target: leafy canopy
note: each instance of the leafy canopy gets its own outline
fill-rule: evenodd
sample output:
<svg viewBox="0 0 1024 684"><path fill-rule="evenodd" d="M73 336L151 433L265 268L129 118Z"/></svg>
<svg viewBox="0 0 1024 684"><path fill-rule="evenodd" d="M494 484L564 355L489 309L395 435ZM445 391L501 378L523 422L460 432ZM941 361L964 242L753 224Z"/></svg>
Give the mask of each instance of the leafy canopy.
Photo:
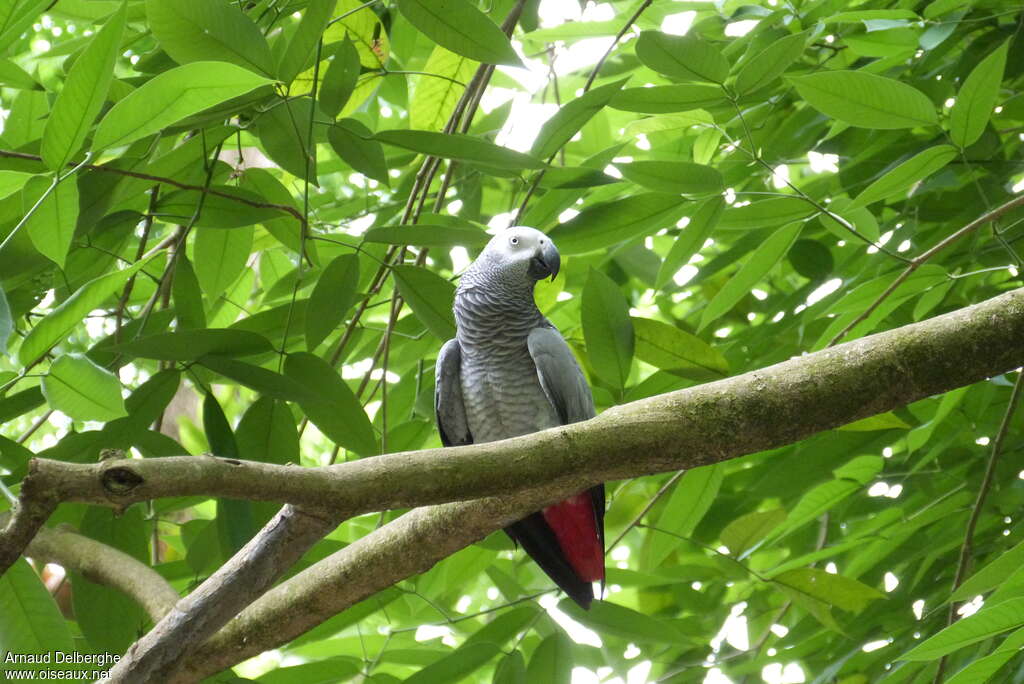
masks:
<svg viewBox="0 0 1024 684"><path fill-rule="evenodd" d="M5 491L16 493L30 456L94 462L102 449L121 448L145 458L197 452L307 466L439 445L432 421L433 358L452 330L452 283L493 230L518 222L549 232L565 256L558 281L538 286L538 304L569 340L588 374L599 409L775 363L791 356L972 304L1021 284L1022 211L1012 211L939 249L888 293L910 261L1021 190L1024 105L1020 8L995 0L851 3L836 0L700 3L615 1L598 5L502 0L380 0L42 2L0 1L0 324L0 471ZM292 665L259 679L269 659L237 669L260 681L304 681L364 672L376 682L566 681L572 666L623 679L633 667L659 681L737 681L794 665L816 681L931 682L942 658L958 682L1008 681L1024 631L1019 515L1024 501L1021 419L1012 420L990 485L981 479L1010 397L1011 377L996 378L779 449L685 473L610 484L608 600L587 613L558 604L599 638L586 640L537 601L553 594L546 578L498 534L334 619L279 651ZM109 511L64 505L53 518L150 563L181 592L222 565L274 512L265 503L163 499L115 519ZM0 580L0 649L123 651L147 625L144 613L117 592L71 573L72 612L64 615L23 561ZM306 556L301 567L372 531L393 512L347 521ZM948 602L986 597L978 613L946 629ZM977 513L963 586L952 592L969 516ZM420 641L418 627L441 624L447 637ZM716 638L729 615L746 623Z"/></svg>

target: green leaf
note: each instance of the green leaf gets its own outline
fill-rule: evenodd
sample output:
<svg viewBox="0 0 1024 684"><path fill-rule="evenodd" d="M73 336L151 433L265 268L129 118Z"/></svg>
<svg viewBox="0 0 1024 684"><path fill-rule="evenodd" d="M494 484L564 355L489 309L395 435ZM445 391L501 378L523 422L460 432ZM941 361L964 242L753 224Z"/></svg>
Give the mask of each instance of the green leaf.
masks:
<svg viewBox="0 0 1024 684"><path fill-rule="evenodd" d="M950 597L950 601L962 601L986 592L1000 585L1012 574L1024 566L1024 542L1021 542L1010 549L974 573L955 590Z"/></svg>
<svg viewBox="0 0 1024 684"><path fill-rule="evenodd" d="M4 653L41 654L57 651L71 653L74 647L71 633L55 602L39 577L24 558L18 558L0 578L0 613L5 617L0 622L0 646ZM24 669L41 669L52 670L52 663L38 666L27 665Z"/></svg>
<svg viewBox="0 0 1024 684"><path fill-rule="evenodd" d="M800 198L794 197L781 197L756 202L740 207L728 207L717 223L720 228L730 230L751 230L778 226L793 222L814 214L817 210L812 204Z"/></svg>
<svg viewBox="0 0 1024 684"><path fill-rule="evenodd" d="M87 580L82 574L72 573L72 603L78 624L89 643L94 649L116 653L124 652L138 637L139 630L144 630L150 621L143 608L121 591ZM148 543L146 525L140 507L131 507L122 513L101 507L87 507L79 529L83 535L124 552L142 563L148 563Z"/></svg>
<svg viewBox="0 0 1024 684"><path fill-rule="evenodd" d="M707 81L722 84L729 74L729 63L715 47L691 33L681 36L667 34L660 31L643 31L636 43L636 55L643 64L656 71L675 79Z"/></svg>
<svg viewBox="0 0 1024 684"><path fill-rule="evenodd" d="M911 426L891 412L887 412L849 423L838 428L839 430L848 431L869 431L895 429L910 429Z"/></svg>
<svg viewBox="0 0 1024 684"><path fill-rule="evenodd" d="M830 480L806 492L790 512L785 523L773 531L771 537L775 538L798 528L830 509L862 487L859 483L848 480Z"/></svg>
<svg viewBox="0 0 1024 684"><path fill-rule="evenodd" d="M596 373L619 390L625 387L631 369L635 340L633 328L629 313L629 304L616 283L603 273L591 268L582 294L581 317L588 356L592 367Z"/></svg>
<svg viewBox="0 0 1024 684"><path fill-rule="evenodd" d="M528 684L526 666L522 655L520 651L516 650L503 657L496 666L494 675L492 680L492 684Z"/></svg>
<svg viewBox="0 0 1024 684"><path fill-rule="evenodd" d="M804 226L801 222L795 222L778 230L766 239L753 253L734 276L723 286L703 311L698 330L702 330L708 325L732 309L785 255L796 240Z"/></svg>
<svg viewBox="0 0 1024 684"><path fill-rule="evenodd" d="M798 77L788 77L801 96L815 108L830 117L854 126L876 129L899 129L938 123L937 115L934 105L922 92L908 85L892 79L861 71L822 71Z"/></svg>
<svg viewBox="0 0 1024 684"><path fill-rule="evenodd" d="M387 130L376 133L373 138L386 144L430 155L464 162L481 164L501 169L520 171L527 169L538 169L544 167L542 162L528 155L494 144L473 136L461 134L447 134L429 131L409 130Z"/></svg>
<svg viewBox="0 0 1024 684"><path fill-rule="evenodd" d="M301 97L286 101L264 113L257 121L256 130L261 144L268 157L288 172L300 179L308 178L311 184L317 184L316 145L321 135L319 127L313 128L313 138L310 138L309 120L311 116L316 120L321 120L321 115L310 97Z"/></svg>
<svg viewBox="0 0 1024 684"><path fill-rule="evenodd" d="M458 682L463 680L502 652L494 643L465 643L440 659L433 662L404 680L405 684L441 684Z"/></svg>
<svg viewBox="0 0 1024 684"><path fill-rule="evenodd" d="M81 287L70 297L36 324L22 342L18 355L20 365L26 366L35 362L54 345L68 336L85 318L90 312L102 305L105 300L126 283L129 278L148 262L140 261L128 268L103 275L90 281Z"/></svg>
<svg viewBox="0 0 1024 684"><path fill-rule="evenodd" d="M336 0L309 0L299 24L278 63L277 74L279 81L289 85L299 74L312 64L321 36L334 12Z"/></svg>
<svg viewBox="0 0 1024 684"><path fill-rule="evenodd" d="M14 41L44 12L50 3L46 0L6 0L0 4L0 46L4 46L4 51L9 46L13 45Z"/></svg>
<svg viewBox="0 0 1024 684"><path fill-rule="evenodd" d="M833 272L835 265L831 250L820 241L807 239L798 239L793 245L787 255L789 263L797 273L813 281L821 281Z"/></svg>
<svg viewBox="0 0 1024 684"><path fill-rule="evenodd" d="M422 70L425 74L418 77L409 107L409 128L421 130L443 130L478 66L478 62L450 51L439 45L435 46Z"/></svg>
<svg viewBox="0 0 1024 684"><path fill-rule="evenodd" d="M716 86L697 84L685 84L681 85L657 86L646 88L626 88L613 97L610 103L611 108L625 111L656 114L682 112L726 104L728 102L720 88Z"/></svg>
<svg viewBox="0 0 1024 684"><path fill-rule="evenodd" d="M191 263L184 254L179 253L172 282L172 293L178 329L198 329L206 327L206 315L199 283Z"/></svg>
<svg viewBox="0 0 1024 684"><path fill-rule="evenodd" d="M505 611L486 625L467 637L466 644L477 643L490 643L498 646L502 646L527 628L538 618L539 608L534 605L525 605Z"/></svg>
<svg viewBox="0 0 1024 684"><path fill-rule="evenodd" d="M346 318L346 314L354 301L359 280L359 260L355 254L342 254L330 262L318 279L307 306L305 337L307 350L313 351Z"/></svg>
<svg viewBox="0 0 1024 684"><path fill-rule="evenodd" d="M703 195L720 192L723 188L723 179L719 171L713 167L682 161L636 161L629 163L615 163L616 167L626 179L655 191L670 193Z"/></svg>
<svg viewBox="0 0 1024 684"><path fill-rule="evenodd" d="M95 154L112 147L125 145L152 134L184 118L217 104L249 92L272 81L227 62L190 62L157 75L116 103L101 120L93 140L92 150ZM174 3L164 3L158 0L157 4L170 6Z"/></svg>
<svg viewBox="0 0 1024 684"><path fill-rule="evenodd" d="M198 363L228 378L268 396L288 401L304 401L314 397L314 389L297 382L290 378L262 367L236 360L229 357L216 355L208 355L198 359Z"/></svg>
<svg viewBox="0 0 1024 684"><path fill-rule="evenodd" d="M197 229L194 244L194 264L196 276L203 291L213 300L223 295L230 285L235 282L245 269L253 245L254 233L252 226L230 230L222 230L210 228Z"/></svg>
<svg viewBox="0 0 1024 684"><path fill-rule="evenodd" d="M182 330L148 336L113 346L111 350L128 356L171 361L191 361L205 355L248 356L274 351L271 343L264 337L256 333L243 330L217 329L199 329L197 330Z"/></svg>
<svg viewBox="0 0 1024 684"><path fill-rule="evenodd" d="M716 464L688 470L675 485L658 518L657 528L672 534L657 534L651 538L650 553L647 566L652 569L658 567L683 542L683 538L691 537L694 531L709 509L719 492L724 476L724 465Z"/></svg>
<svg viewBox="0 0 1024 684"><path fill-rule="evenodd" d="M676 327L663 322L645 318L632 317L636 338L636 346L635 353L637 358L656 367L689 377L703 380L722 377L728 373L729 369L728 363L719 351L698 338Z"/></svg>
<svg viewBox="0 0 1024 684"><path fill-rule="evenodd" d="M950 137L957 146L964 148L976 142L981 136L991 116L998 99L1010 41L1004 41L1000 46L974 67L962 85L950 113Z"/></svg>
<svg viewBox="0 0 1024 684"><path fill-rule="evenodd" d="M398 0L398 10L414 27L436 43L456 53L480 62L516 66L523 66L507 37L498 25L467 0Z"/></svg>
<svg viewBox="0 0 1024 684"><path fill-rule="evenodd" d="M666 225L674 224L687 210L686 204L678 196L658 193L641 193L621 199L591 206L567 222L557 226L548 233L563 255L573 255L606 248L626 240L646 235Z"/></svg>
<svg viewBox="0 0 1024 684"><path fill-rule="evenodd" d="M433 334L443 340L454 338L456 330L454 315L452 310L455 288L451 283L425 268L409 265L395 266L392 270L399 293L409 304L414 314Z"/></svg>
<svg viewBox="0 0 1024 684"><path fill-rule="evenodd" d="M216 530L223 557L230 557L245 545L257 530L253 517L252 502L234 499L220 498L217 502ZM234 434L221 406L211 391L205 395L203 406L203 427L211 453L216 456L228 459L236 459L240 458Z"/></svg>
<svg viewBox="0 0 1024 684"><path fill-rule="evenodd" d="M332 118L336 118L355 90L361 70L360 57L357 49L351 39L346 35L345 40L341 42L323 77L321 89L318 94L318 102L322 110Z"/></svg>
<svg viewBox="0 0 1024 684"><path fill-rule="evenodd" d="M4 398L0 399L0 422L5 422L29 412L44 404L45 400L39 387L37 386L21 391Z"/></svg>
<svg viewBox="0 0 1024 684"><path fill-rule="evenodd" d="M531 155L539 159L545 159L553 155L560 149L599 111L604 108L621 89L628 79L620 80L591 90L561 106L557 112L543 124L531 149Z"/></svg>
<svg viewBox="0 0 1024 684"><path fill-rule="evenodd" d="M337 682L362 678L361 673L360 663L351 657L339 656L313 662L283 667L277 667L261 675L257 681L261 684L333 684ZM378 676L365 678L366 684L378 684ZM235 684L245 681L250 682L254 680L235 680ZM232 680L227 679L224 684L232 684ZM379 684L385 684L385 680L381 680Z"/></svg>
<svg viewBox="0 0 1024 684"><path fill-rule="evenodd" d="M776 508L765 511L757 511L743 515L729 523L720 534L721 540L729 550L732 555L741 559L747 551L754 547L766 537L769 533L786 519L786 511L780 508Z"/></svg>
<svg viewBox="0 0 1024 684"><path fill-rule="evenodd" d="M527 681L538 683L543 682L547 684L569 684L571 677L571 671L575 661L573 644L564 633L557 629L553 633L544 639L533 653L527 671Z"/></svg>
<svg viewBox="0 0 1024 684"><path fill-rule="evenodd" d="M934 660L964 647L981 641L1001 633L1024 625L1024 598L1015 598L993 605L985 605L977 612L954 623L901 656L899 660Z"/></svg>
<svg viewBox="0 0 1024 684"><path fill-rule="evenodd" d="M379 142L371 139L372 131L355 119L341 119L334 125L327 129L327 136L331 146L338 155L356 171L389 186L388 168L382 146Z"/></svg>
<svg viewBox="0 0 1024 684"><path fill-rule="evenodd" d="M15 328L10 308L7 301L3 288L0 288L0 354L6 351L8 341Z"/></svg>
<svg viewBox="0 0 1024 684"><path fill-rule="evenodd" d="M657 275L656 284L660 290L703 246L717 223L725 207L725 202L723 196L715 196L702 201L693 212L688 223L673 243L668 253L663 259Z"/></svg>
<svg viewBox="0 0 1024 684"><path fill-rule="evenodd" d="M781 38L774 42L756 55L746 60L736 76L735 91L740 95L755 91L769 84L777 78L803 54L807 38L807 31Z"/></svg>
<svg viewBox="0 0 1024 684"><path fill-rule="evenodd" d="M41 90L42 86L30 75L19 66L10 60L4 59L0 59L0 85L7 87L26 90Z"/></svg>
<svg viewBox="0 0 1024 684"><path fill-rule="evenodd" d="M42 379L42 390L50 407L61 411L75 420L109 421L127 414L121 394L121 385L116 376L97 365L82 354L67 354L59 357L51 364L48 374Z"/></svg>
<svg viewBox="0 0 1024 684"><path fill-rule="evenodd" d="M79 212L79 195L75 177L70 177L59 183L46 196L27 220L25 225L25 229L37 251L55 263L58 267L63 268L74 234ZM23 210L26 215L52 184L49 178L42 176L35 176L26 183L23 192Z"/></svg>
<svg viewBox="0 0 1024 684"><path fill-rule="evenodd" d="M347 385L327 362L309 353L289 354L285 362L285 372L287 376L312 391L312 397L302 398L299 403L309 419L331 441L362 456L372 456L378 452L377 440L372 426L361 405Z"/></svg>
<svg viewBox="0 0 1024 684"><path fill-rule="evenodd" d="M919 20L919 16L910 10L902 9L856 9L858 10L838 13L828 17L823 20L824 23L857 23L866 21L881 20L911 20L915 21Z"/></svg>
<svg viewBox="0 0 1024 684"><path fill-rule="evenodd" d="M1016 656L1024 644L1024 628L1017 630L1011 634L989 655L975 660L946 680L946 684L984 684L1005 664Z"/></svg>
<svg viewBox="0 0 1024 684"><path fill-rule="evenodd" d="M287 404L269 397L260 397L248 408L238 424L235 434L236 443L240 456L247 460L283 465L288 463L299 464L299 441L294 418Z"/></svg>
<svg viewBox="0 0 1024 684"><path fill-rule="evenodd" d="M120 49L121 39L125 23L125 4L121 4L118 10L91 39L87 47L75 61L67 75L64 85L54 104L45 126L39 154L50 169L60 171L82 146L89 128L103 105L113 76L114 65Z"/></svg>
<svg viewBox="0 0 1024 684"><path fill-rule="evenodd" d="M257 207L224 197L192 190L180 190L165 194L159 200L156 211L164 220L188 224L196 214L194 227L228 229L242 227L274 220L286 215L279 210L267 207ZM264 198L255 192L234 186L224 185L212 185L210 189L253 202L267 202Z"/></svg>
<svg viewBox="0 0 1024 684"><path fill-rule="evenodd" d="M586 612L570 600L562 600L558 608L585 626L595 630L600 634L613 636L640 644L685 644L691 641L669 621L652 616L606 600L594 602Z"/></svg>
<svg viewBox="0 0 1024 684"><path fill-rule="evenodd" d="M33 174L23 172L7 170L0 170L0 199L4 198L23 189L29 180L33 178Z"/></svg>
<svg viewBox="0 0 1024 684"><path fill-rule="evenodd" d="M788 571L773 577L771 581L807 596L846 611L856 613L861 611L873 600L885 598L884 594L853 579L814 568L802 568Z"/></svg>
<svg viewBox="0 0 1024 684"><path fill-rule="evenodd" d="M854 458L844 464L833 470L834 476L838 479L852 480L862 485L868 484L884 467L884 461L882 457L871 455L862 455Z"/></svg>
<svg viewBox="0 0 1024 684"><path fill-rule="evenodd" d="M461 226L432 225L422 224L383 226L369 230L362 236L365 242L447 248L458 246L482 248L489 242L492 236L478 228Z"/></svg>
<svg viewBox="0 0 1024 684"><path fill-rule="evenodd" d="M890 170L873 182L855 198L851 206L858 207L866 206L874 202L894 196L944 167L957 156L957 149L948 145L939 145L924 150Z"/></svg>
<svg viewBox="0 0 1024 684"><path fill-rule="evenodd" d="M239 9L237 4L221 0L146 0L146 12L149 25L160 46L179 64L203 61L226 62L269 76L274 75L274 60L267 42L257 25Z"/></svg>

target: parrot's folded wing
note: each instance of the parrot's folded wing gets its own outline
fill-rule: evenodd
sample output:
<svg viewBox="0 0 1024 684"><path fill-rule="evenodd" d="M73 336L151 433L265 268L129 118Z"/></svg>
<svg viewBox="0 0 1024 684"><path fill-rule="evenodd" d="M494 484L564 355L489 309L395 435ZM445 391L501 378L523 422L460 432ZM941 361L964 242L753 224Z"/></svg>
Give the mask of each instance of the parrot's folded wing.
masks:
<svg viewBox="0 0 1024 684"><path fill-rule="evenodd" d="M559 332L553 328L536 328L529 334L527 342L529 351L534 361L542 388L564 424L586 420L596 415L592 394L584 376L572 352Z"/></svg>
<svg viewBox="0 0 1024 684"><path fill-rule="evenodd" d="M451 339L443 345L437 359L435 371L435 414L442 442L446 446L458 446L472 443L473 439L469 429L461 385L461 348L457 339Z"/></svg>

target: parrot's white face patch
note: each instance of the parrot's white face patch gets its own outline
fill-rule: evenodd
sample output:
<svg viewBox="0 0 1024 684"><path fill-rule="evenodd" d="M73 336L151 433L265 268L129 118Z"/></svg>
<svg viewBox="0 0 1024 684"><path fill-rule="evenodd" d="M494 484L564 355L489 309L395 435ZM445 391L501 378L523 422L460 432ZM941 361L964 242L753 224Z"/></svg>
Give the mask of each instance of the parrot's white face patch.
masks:
<svg viewBox="0 0 1024 684"><path fill-rule="evenodd" d="M500 232L489 241L486 250L493 253L500 254L509 261L521 259L527 261L534 256L543 245L551 240L544 233L531 227L515 226Z"/></svg>

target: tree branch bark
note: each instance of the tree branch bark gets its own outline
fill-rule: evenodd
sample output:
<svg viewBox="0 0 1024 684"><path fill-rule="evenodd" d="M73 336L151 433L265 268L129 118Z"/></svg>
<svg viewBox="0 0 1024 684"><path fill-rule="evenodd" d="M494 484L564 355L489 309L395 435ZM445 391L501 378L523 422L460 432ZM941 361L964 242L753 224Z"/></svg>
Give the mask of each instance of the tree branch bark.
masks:
<svg viewBox="0 0 1024 684"><path fill-rule="evenodd" d="M22 506L30 506L34 492L44 500L75 501L121 506L152 497L202 494L261 500L288 500L312 511L356 513L493 496L414 510L269 591L194 653L178 681L193 681L288 640L349 606L402 579L425 570L443 558L526 513L601 481L700 466L791 443L809 435L1024 366L1024 287L970 307L728 379L615 407L592 420L501 442L387 455L325 468L301 469L195 457L115 461L86 466L36 459L22 488ZM0 535L0 556L10 553L25 533Z"/></svg>
<svg viewBox="0 0 1024 684"><path fill-rule="evenodd" d="M263 593L309 549L342 521L338 516L324 517L310 514L286 504L254 538L190 594L176 603L149 632L131 646L120 661L110 670L108 682L142 682L167 681L199 646Z"/></svg>
<svg viewBox="0 0 1024 684"><path fill-rule="evenodd" d="M122 507L152 498L200 495L292 503L310 511L341 512L348 515L491 496L556 483L566 489L582 489L603 481L695 467L778 446L1017 368L1024 363L1024 287L967 308L726 379L613 407L592 420L498 442L391 454L320 468L297 468L205 456L114 460L91 465L34 459L23 487L59 500ZM0 535L0 548L6 548L6 538Z"/></svg>
<svg viewBox="0 0 1024 684"><path fill-rule="evenodd" d="M90 581L118 590L140 605L155 624L168 613L180 597L164 578L147 565L120 550L70 530L44 527L40 529L25 550L25 555L43 563L54 563L79 573ZM0 517L0 524L10 515L4 512Z"/></svg>

